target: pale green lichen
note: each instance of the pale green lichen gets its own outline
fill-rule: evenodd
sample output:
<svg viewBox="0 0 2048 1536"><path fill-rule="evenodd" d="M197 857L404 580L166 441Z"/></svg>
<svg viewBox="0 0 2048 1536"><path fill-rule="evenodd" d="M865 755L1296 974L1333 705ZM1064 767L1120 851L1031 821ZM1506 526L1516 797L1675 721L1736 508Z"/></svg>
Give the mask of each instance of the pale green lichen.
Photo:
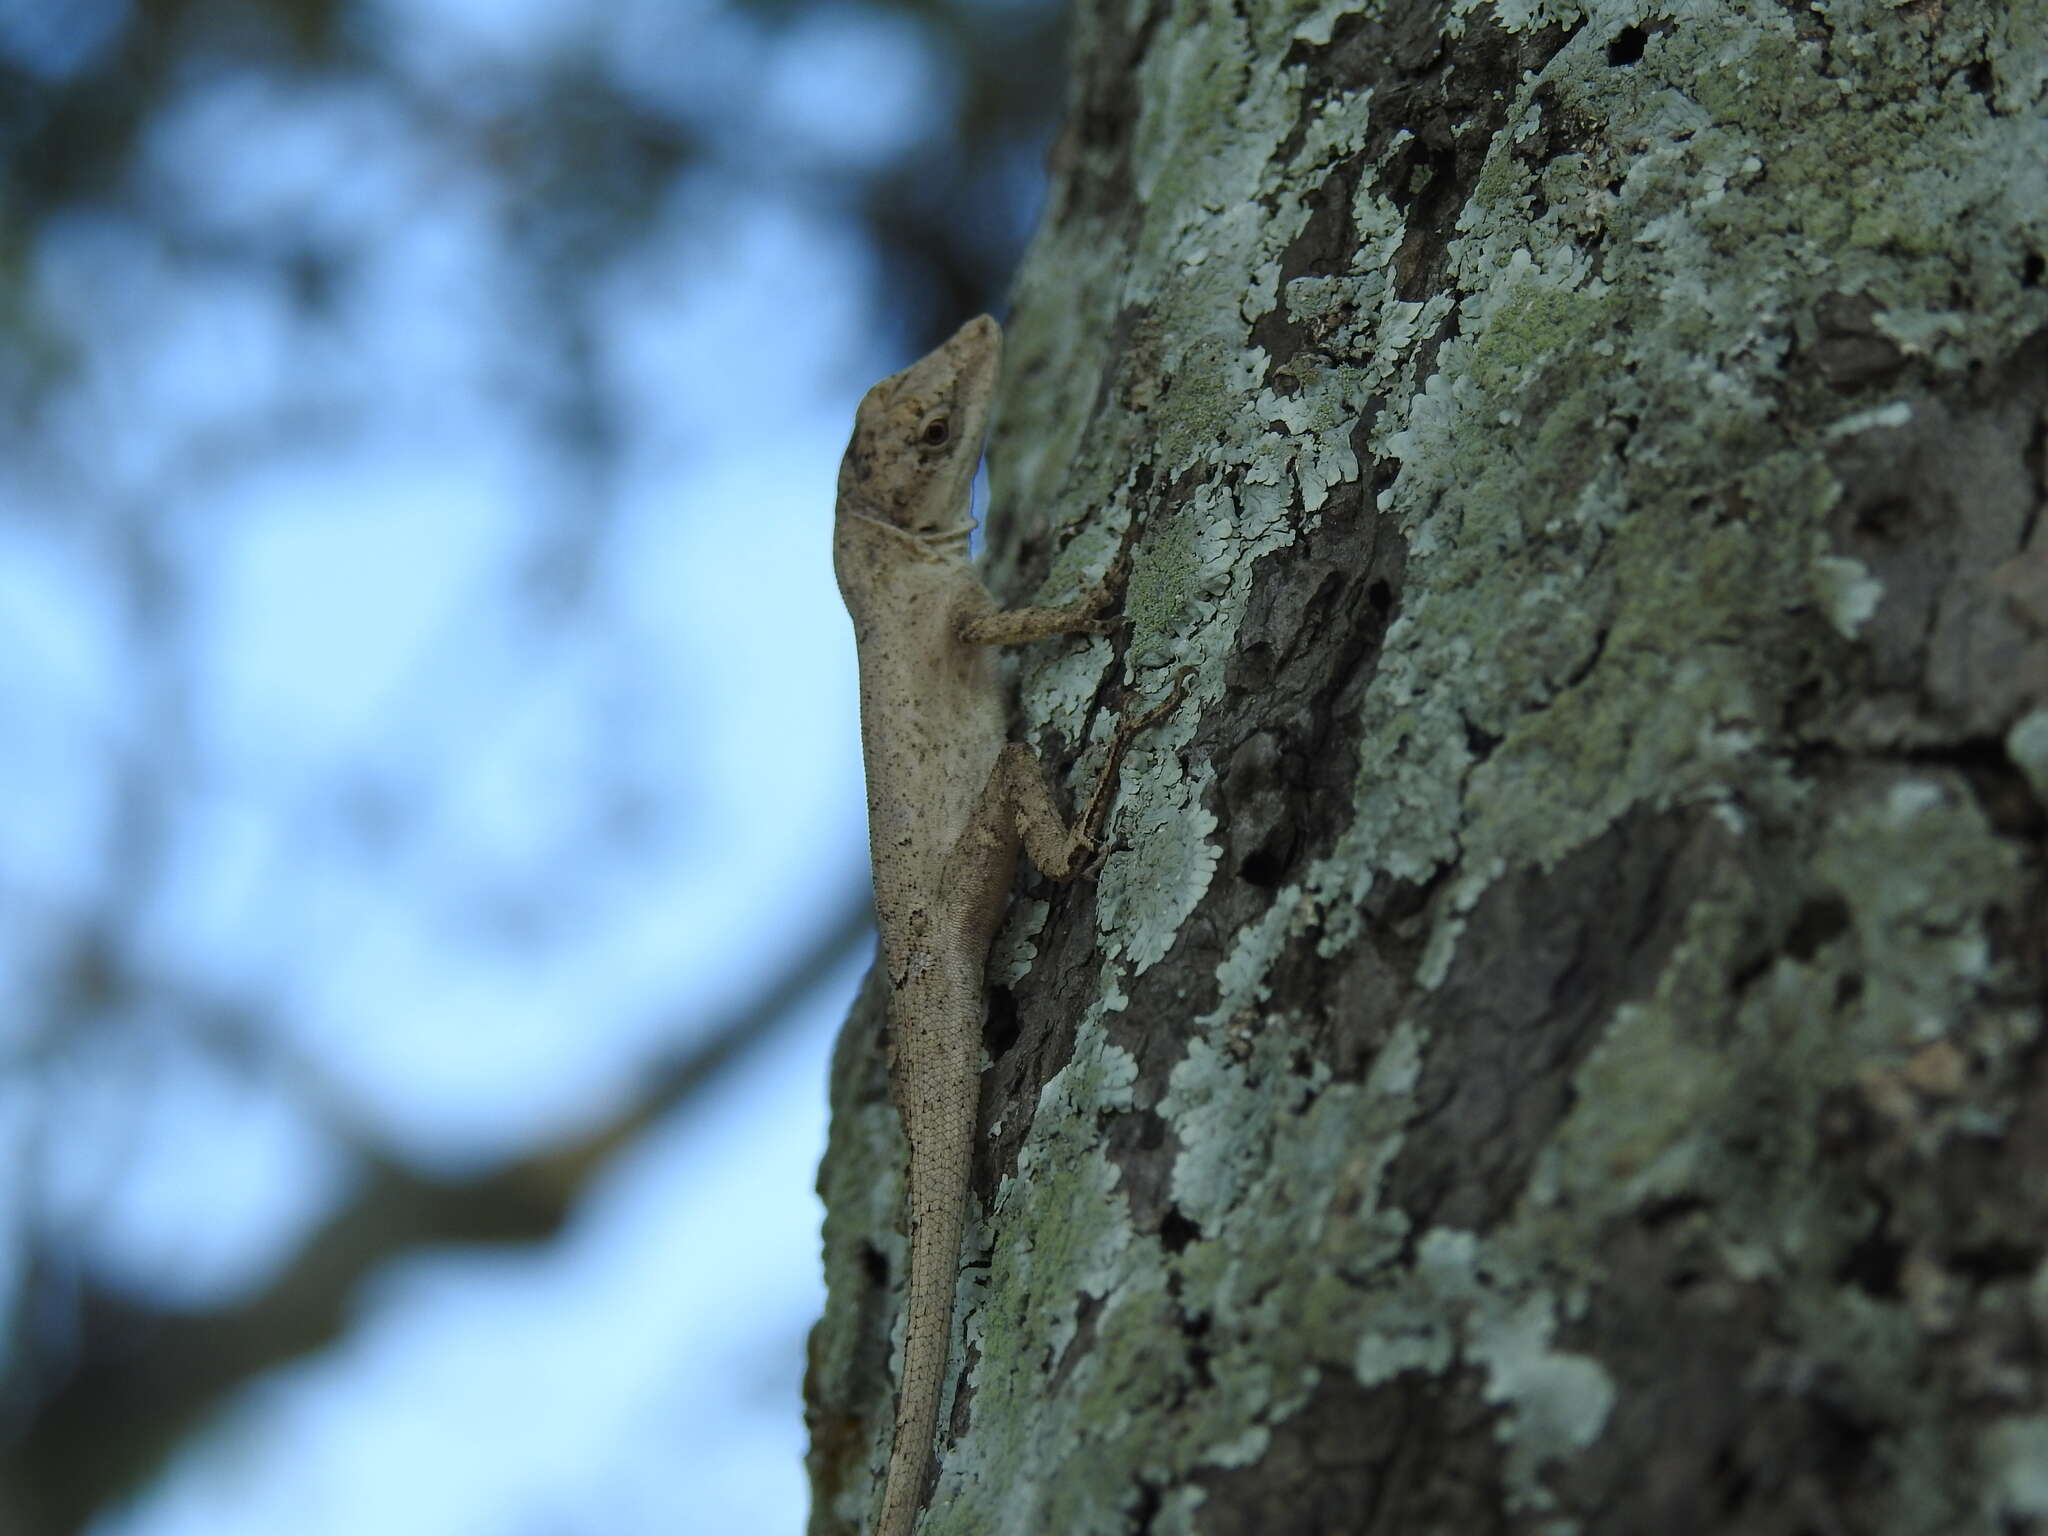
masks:
<svg viewBox="0 0 2048 1536"><path fill-rule="evenodd" d="M2007 734L2005 744L2008 755L2025 776L2038 803L2048 808L2048 708L2033 710L2015 722Z"/></svg>
<svg viewBox="0 0 2048 1536"><path fill-rule="evenodd" d="M1986 1472L1987 1516L2009 1520L2048 1518L2048 1417L2034 1415L1997 1420L1983 1435L1983 1457Z"/></svg>
<svg viewBox="0 0 2048 1536"><path fill-rule="evenodd" d="M1670 1008L1625 1005L1573 1081L1579 1102L1598 1107L1569 1116L1541 1155L1531 1185L1531 1197L1545 1204L1562 1204L1576 1210L1623 1210L1700 1187L1708 1144L1698 1135L1701 1124L1738 1084L1744 1063L1693 1038Z"/></svg>
<svg viewBox="0 0 2048 1536"><path fill-rule="evenodd" d="M1351 1363L1361 1382L1371 1385L1409 1370L1441 1371L1458 1358L1467 1358L1485 1373L1484 1397L1510 1410L1499 1426L1515 1486L1517 1508L1544 1509L1551 1501L1539 1478L1544 1465L1592 1444L1604 1426L1615 1399L1615 1386L1596 1360L1552 1347L1558 1307L1505 1251L1470 1232L1436 1228L1419 1237L1413 1270L1375 1309L1372 1329L1360 1339Z"/></svg>
<svg viewBox="0 0 2048 1536"><path fill-rule="evenodd" d="M1826 840L1813 859L1814 872L1840 894L1862 951L1867 990L1860 1018L1872 1049L1899 1049L1960 1016L1977 991L1988 967L1988 940L1983 930L1983 908L2001 892L2012 889L2019 870L2016 853L1991 834L1982 812L1958 780L1907 779L1893 784L1883 794L1852 801L1829 821Z"/></svg>
<svg viewBox="0 0 2048 1536"><path fill-rule="evenodd" d="M1549 1508L1552 1502L1539 1477L1544 1465L1592 1445L1604 1427L1616 1396L1612 1380L1596 1360L1552 1347L1556 1320L1551 1302L1541 1295L1528 1297L1515 1309L1472 1325L1468 1355L1487 1371L1486 1400L1509 1406L1513 1419L1500 1427L1501 1438L1508 1443L1509 1474L1522 1507Z"/></svg>
<svg viewBox="0 0 2048 1536"><path fill-rule="evenodd" d="M1126 958L1140 974L1165 956L1189 914L1198 906L1215 874L1221 851L1209 840L1218 823L1202 801L1211 779L1207 771L1198 771L1169 788L1164 783L1117 818L1114 837L1127 844L1109 857L1100 876L1097 910L1105 935L1105 953Z"/></svg>
<svg viewBox="0 0 2048 1536"><path fill-rule="evenodd" d="M1038 955L1036 937L1042 930L1051 909L1048 902L1019 895L1013 898L1006 922L992 947L987 972L990 986L1009 987L1028 974Z"/></svg>
<svg viewBox="0 0 2048 1536"><path fill-rule="evenodd" d="M1101 637L1061 642L1061 650L1046 657L1024 675L1020 690L1026 718L1041 726L1051 726L1072 741L1081 739L1089 723L1090 709L1099 690L1103 672L1114 651L1108 641Z"/></svg>
<svg viewBox="0 0 2048 1536"><path fill-rule="evenodd" d="M1239 932L1228 953L1215 969L1218 996L1216 1006L1196 1023L1207 1027L1257 1009L1267 997L1264 981L1277 950L1295 931L1294 919L1301 908L1303 893L1299 887L1291 886L1277 893L1267 912Z"/></svg>
<svg viewBox="0 0 2048 1536"><path fill-rule="evenodd" d="M1884 585L1860 559L1850 559L1845 555L1816 555L1809 568L1812 575L1812 594L1838 635L1851 640L1878 611L1878 604L1884 601Z"/></svg>

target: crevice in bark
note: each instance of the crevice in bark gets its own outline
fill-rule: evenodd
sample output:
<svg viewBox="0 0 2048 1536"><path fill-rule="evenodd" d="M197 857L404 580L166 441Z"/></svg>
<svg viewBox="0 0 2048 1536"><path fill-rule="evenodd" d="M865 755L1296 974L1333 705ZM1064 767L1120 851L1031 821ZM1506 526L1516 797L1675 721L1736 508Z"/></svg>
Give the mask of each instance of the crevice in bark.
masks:
<svg viewBox="0 0 2048 1536"><path fill-rule="evenodd" d="M1087 1358L1096 1346L1099 1319L1105 1304L1103 1299L1082 1292L1076 1299L1074 1333L1047 1372L1046 1389L1049 1396L1062 1390L1076 1365Z"/></svg>
<svg viewBox="0 0 2048 1536"><path fill-rule="evenodd" d="M1156 1483L1142 1478L1138 1480L1138 1497L1131 1514L1131 1528L1135 1536L1149 1536L1162 1506L1162 1491Z"/></svg>
<svg viewBox="0 0 2048 1536"><path fill-rule="evenodd" d="M1877 1213L1868 1233L1848 1250L1833 1271L1833 1279L1880 1301L1896 1301L1901 1294L1900 1277L1907 1249L1889 1230L1890 1204L1878 1190L1870 1192L1877 1205Z"/></svg>

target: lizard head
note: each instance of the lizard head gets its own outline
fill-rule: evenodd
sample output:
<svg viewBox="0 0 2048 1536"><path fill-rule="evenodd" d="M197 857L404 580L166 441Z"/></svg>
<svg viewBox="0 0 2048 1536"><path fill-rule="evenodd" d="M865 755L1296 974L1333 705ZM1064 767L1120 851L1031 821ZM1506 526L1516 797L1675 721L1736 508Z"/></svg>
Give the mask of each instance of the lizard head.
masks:
<svg viewBox="0 0 2048 1536"><path fill-rule="evenodd" d="M876 383L862 399L837 481L840 500L917 538L965 531L972 482L986 430L1000 360L1001 334L996 322L984 314L963 324L948 340L909 367Z"/></svg>

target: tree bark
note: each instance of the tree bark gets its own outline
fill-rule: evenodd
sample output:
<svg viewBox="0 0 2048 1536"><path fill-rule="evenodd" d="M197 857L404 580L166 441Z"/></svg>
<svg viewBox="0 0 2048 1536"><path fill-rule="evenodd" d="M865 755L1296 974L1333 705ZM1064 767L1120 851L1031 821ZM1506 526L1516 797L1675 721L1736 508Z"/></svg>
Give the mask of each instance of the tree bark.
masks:
<svg viewBox="0 0 2048 1536"><path fill-rule="evenodd" d="M2048 1059L2040 1035L2048 989L2048 533L2041 517L2048 380L2048 8L1973 0L1624 4L1091 2L1076 14L1075 93L1045 221L1020 277L993 462L997 584L1017 599L1076 586L1128 516L1142 521L1125 638L1038 649L1022 664L1022 725L1082 788L1117 704L1194 665L1196 699L1125 766L1112 855L1093 887L1023 885L995 963L975 1189L926 1533L2008 1532L2048 1527ZM887 1448L902 1156L871 995L841 1041L824 1170L829 1306L811 1341L813 1533L860 1528Z"/></svg>

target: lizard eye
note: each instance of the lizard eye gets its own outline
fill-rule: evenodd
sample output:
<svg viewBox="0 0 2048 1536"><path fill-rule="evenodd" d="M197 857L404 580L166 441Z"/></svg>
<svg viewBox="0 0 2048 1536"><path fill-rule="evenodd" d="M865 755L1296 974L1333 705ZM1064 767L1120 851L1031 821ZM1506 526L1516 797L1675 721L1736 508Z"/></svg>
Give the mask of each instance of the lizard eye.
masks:
<svg viewBox="0 0 2048 1536"><path fill-rule="evenodd" d="M941 416L934 418L925 425L921 434L922 442L928 447L940 447L945 445L950 437L950 426L946 417Z"/></svg>

